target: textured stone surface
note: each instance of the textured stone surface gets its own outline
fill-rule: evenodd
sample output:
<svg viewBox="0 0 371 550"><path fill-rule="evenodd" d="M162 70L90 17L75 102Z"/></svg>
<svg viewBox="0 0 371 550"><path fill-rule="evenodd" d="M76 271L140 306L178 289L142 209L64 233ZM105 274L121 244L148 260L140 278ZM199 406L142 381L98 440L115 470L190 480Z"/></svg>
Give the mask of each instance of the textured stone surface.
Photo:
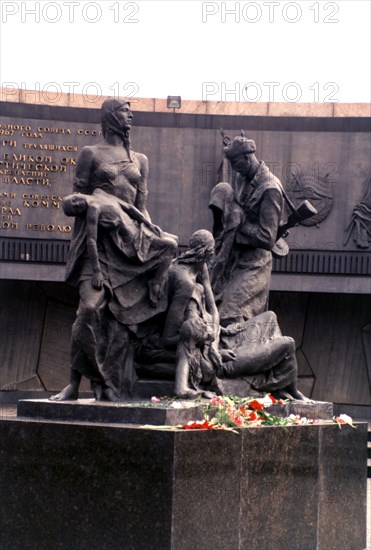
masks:
<svg viewBox="0 0 371 550"><path fill-rule="evenodd" d="M371 117L371 103L334 103L334 117Z"/></svg>
<svg viewBox="0 0 371 550"><path fill-rule="evenodd" d="M269 549L276 550L317 549L317 510L320 491L318 472L318 430L295 429L279 430L269 428L264 430L249 430L243 432L243 453L241 484L241 548L248 550Z"/></svg>
<svg viewBox="0 0 371 550"><path fill-rule="evenodd" d="M269 412L273 415L283 417L293 414L310 419L328 420L333 418L333 404L328 402L317 402L311 403L298 401L285 403L284 405L273 405L269 408Z"/></svg>
<svg viewBox="0 0 371 550"><path fill-rule="evenodd" d="M66 93L59 93L56 89L56 93L44 93L44 91L39 90L25 89L21 88L19 94L19 102L24 103L44 105L51 105L55 106L57 104L60 106L69 106L70 94Z"/></svg>
<svg viewBox="0 0 371 550"><path fill-rule="evenodd" d="M364 530L359 525L359 518L366 518L366 500L359 496L364 495L366 480L366 464L365 456L367 452L363 446L359 445L361 425L357 425L357 429L341 429L341 446L338 446L339 434L336 429L321 431L320 439L321 451L319 465L320 470L321 494L318 512L318 535L322 543L321 550L366 548ZM334 515L331 521L327 521L329 517Z"/></svg>
<svg viewBox="0 0 371 550"><path fill-rule="evenodd" d="M175 396L174 380L155 380L139 379L136 383L134 387L134 394L142 398L151 398L152 396L161 397L165 396L170 397Z"/></svg>
<svg viewBox="0 0 371 550"><path fill-rule="evenodd" d="M1 306L0 311L0 354L1 358L0 377L0 390L32 389L37 390L41 385L36 375L39 350L43 331L43 324L46 307L46 298L35 283L26 283L21 285L16 282L0 281Z"/></svg>
<svg viewBox="0 0 371 550"><path fill-rule="evenodd" d="M260 396L261 394L252 390L251 385L246 381L242 379L236 380L238 379L226 379L228 378L219 380L219 385L224 395L233 395L241 397L252 396Z"/></svg>
<svg viewBox="0 0 371 550"><path fill-rule="evenodd" d="M39 355L38 374L44 386L47 391L57 391L68 384L70 373L70 368L71 328L76 316L76 308L72 306L49 300L45 316L45 325L42 337ZM83 379L84 386L80 387L82 391L89 391L89 385L85 379Z"/></svg>
<svg viewBox="0 0 371 550"><path fill-rule="evenodd" d="M149 401L120 403L98 402L88 398L75 401L58 402L45 399L21 399L18 404L17 417L36 419L78 421L113 423L145 424L162 425L176 425L184 423L190 420L199 420L203 419L202 405L192 401L177 401L173 403L163 403L151 405ZM286 417L293 414L310 419L323 420L333 419L333 403L323 402L310 403L294 401L280 405L271 405L269 409L270 414L281 417Z"/></svg>
<svg viewBox="0 0 371 550"><path fill-rule="evenodd" d="M371 117L371 110L370 103L321 103L315 102L311 103L279 102L259 102L213 101L189 100L182 98L182 107L181 112L203 112L206 104L207 113L225 112L233 115L244 113L251 115L269 114L275 116L286 113L297 116ZM31 90L20 90L16 87L0 87L0 101L9 102L25 102L39 104L49 104L53 106L61 106L80 107L93 109L109 96L96 96L85 94L69 93L47 94ZM138 111L147 111L168 112L165 98L141 98L131 97L130 102Z"/></svg>
<svg viewBox="0 0 371 550"><path fill-rule="evenodd" d="M191 420L199 420L203 419L202 407L191 401L179 401L175 403L175 407L170 404L165 405L161 404L152 405L148 402L138 403L133 402L123 403L97 402L93 399L80 399L76 401L50 401L46 399L36 399L32 400L19 400L17 413L18 417L34 419L81 421L103 423L147 424L156 425L179 425Z"/></svg>
<svg viewBox="0 0 371 550"><path fill-rule="evenodd" d="M316 550L364 550L366 541L366 451L367 423L359 424L356 429L327 424L284 428L261 428L242 430L238 435L222 431L170 431L100 425L38 421L2 420L0 424L0 485L2 489L0 504L1 550L41 549L138 550L249 550Z"/></svg>
<svg viewBox="0 0 371 550"><path fill-rule="evenodd" d="M268 115L268 103L264 102L231 102L215 101L205 101L206 109L208 114L218 114L252 116L264 116Z"/></svg>
<svg viewBox="0 0 371 550"><path fill-rule="evenodd" d="M240 513L239 509L242 438L236 434L219 431L192 431L185 433L176 432L175 439L173 501L173 518L171 550L230 550L239 548L239 529Z"/></svg>
<svg viewBox="0 0 371 550"><path fill-rule="evenodd" d="M275 103L269 103L269 109L268 114L271 116L292 116L329 117L333 116L333 103L310 103L280 102Z"/></svg>
<svg viewBox="0 0 371 550"><path fill-rule="evenodd" d="M173 460L173 434L165 432L114 429L109 427L28 422L7 421L1 423L0 463L1 489L0 513L2 550L41 549L111 550L120 549L169 548L169 534L171 526L171 507Z"/></svg>
<svg viewBox="0 0 371 550"><path fill-rule="evenodd" d="M363 344L363 333L362 328L370 321L370 311L364 296L339 294L335 295L325 294L312 295L308 305L308 312L303 339L302 350L315 375L314 391L311 395L312 399L327 399L340 403L371 404L371 389L367 366L367 352Z"/></svg>

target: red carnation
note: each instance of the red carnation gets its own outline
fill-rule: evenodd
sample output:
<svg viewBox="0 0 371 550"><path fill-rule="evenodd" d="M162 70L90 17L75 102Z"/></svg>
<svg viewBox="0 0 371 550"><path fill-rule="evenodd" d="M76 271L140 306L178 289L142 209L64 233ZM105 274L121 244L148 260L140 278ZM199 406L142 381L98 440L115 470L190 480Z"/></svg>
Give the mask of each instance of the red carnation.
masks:
<svg viewBox="0 0 371 550"><path fill-rule="evenodd" d="M213 424L206 420L202 421L190 421L183 425L183 428L187 430L200 429L209 429L209 430L214 428L214 424Z"/></svg>
<svg viewBox="0 0 371 550"><path fill-rule="evenodd" d="M250 409L258 411L260 411L264 409L264 405L257 400L252 400L248 405Z"/></svg>

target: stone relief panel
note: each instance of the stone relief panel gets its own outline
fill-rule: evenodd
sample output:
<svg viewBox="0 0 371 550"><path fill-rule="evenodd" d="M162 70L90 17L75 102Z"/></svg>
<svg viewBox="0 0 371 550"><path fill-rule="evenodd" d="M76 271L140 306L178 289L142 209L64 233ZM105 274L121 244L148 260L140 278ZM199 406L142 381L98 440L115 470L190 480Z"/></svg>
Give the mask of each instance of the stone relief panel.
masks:
<svg viewBox="0 0 371 550"><path fill-rule="evenodd" d="M346 235L344 245L347 245L351 237L357 248L362 249L368 249L371 241L371 176L366 184L364 193L360 201L355 206L352 213L350 221L345 231Z"/></svg>
<svg viewBox="0 0 371 550"><path fill-rule="evenodd" d="M317 210L317 214L305 220L298 222L302 225L310 227L314 225L318 227L320 223L327 218L333 206L333 199L331 174L328 171L324 176L316 175L314 171L306 171L296 174L293 172L286 184L286 192L293 203L296 207L304 200L309 200Z"/></svg>

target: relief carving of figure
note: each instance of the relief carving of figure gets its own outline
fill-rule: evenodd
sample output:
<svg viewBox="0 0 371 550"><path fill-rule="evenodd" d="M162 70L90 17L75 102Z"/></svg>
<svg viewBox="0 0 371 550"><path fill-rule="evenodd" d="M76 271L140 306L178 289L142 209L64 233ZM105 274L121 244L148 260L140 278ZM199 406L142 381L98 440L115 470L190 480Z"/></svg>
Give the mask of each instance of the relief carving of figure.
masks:
<svg viewBox="0 0 371 550"><path fill-rule="evenodd" d="M354 207L351 219L346 229L346 236L344 244L345 246L352 235L357 248L364 249L369 248L371 240L371 178L370 176L364 194L360 202Z"/></svg>

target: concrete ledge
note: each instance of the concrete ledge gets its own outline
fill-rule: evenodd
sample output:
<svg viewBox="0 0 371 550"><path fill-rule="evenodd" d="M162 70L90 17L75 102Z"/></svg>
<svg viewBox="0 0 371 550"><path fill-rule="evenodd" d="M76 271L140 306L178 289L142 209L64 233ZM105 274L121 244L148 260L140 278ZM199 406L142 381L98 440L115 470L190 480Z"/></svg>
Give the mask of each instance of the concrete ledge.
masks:
<svg viewBox="0 0 371 550"><path fill-rule="evenodd" d="M146 425L170 425L174 426L186 423L191 420L203 420L202 403L191 401L184 401L178 400L172 403L165 401L153 404L148 400L134 400L121 403L98 402L93 399L80 399L76 401L50 401L46 399L27 399L18 401L17 416L22 419L43 420L57 420L76 422L113 423ZM282 417L287 417L291 414L299 415L308 419L323 420L331 420L333 416L333 404L326 402L311 403L295 401L280 405L271 405L268 410L271 415ZM229 394L238 395L235 391Z"/></svg>
<svg viewBox="0 0 371 550"><path fill-rule="evenodd" d="M187 114L216 114L242 116L276 116L323 117L371 117L371 103L329 103L263 102L234 102L191 100L183 99L181 109L176 109L176 113ZM20 103L95 109L100 108L101 104L108 96L98 96L78 94L45 92L38 90L30 90L8 87L0 89L0 102L15 102ZM173 112L166 106L167 100L164 98L144 98L128 97L134 111L155 112Z"/></svg>
<svg viewBox="0 0 371 550"><path fill-rule="evenodd" d="M142 425L148 424L153 425L177 425L185 423L191 420L199 420L203 419L202 406L192 401L178 401L175 408L168 403L154 405L149 402L139 402L135 401L123 403L98 402L93 399L80 399L76 401L50 401L46 399L35 399L31 400L20 400L18 404L17 415L20 418L55 420L65 420L75 422L83 422L133 424Z"/></svg>

